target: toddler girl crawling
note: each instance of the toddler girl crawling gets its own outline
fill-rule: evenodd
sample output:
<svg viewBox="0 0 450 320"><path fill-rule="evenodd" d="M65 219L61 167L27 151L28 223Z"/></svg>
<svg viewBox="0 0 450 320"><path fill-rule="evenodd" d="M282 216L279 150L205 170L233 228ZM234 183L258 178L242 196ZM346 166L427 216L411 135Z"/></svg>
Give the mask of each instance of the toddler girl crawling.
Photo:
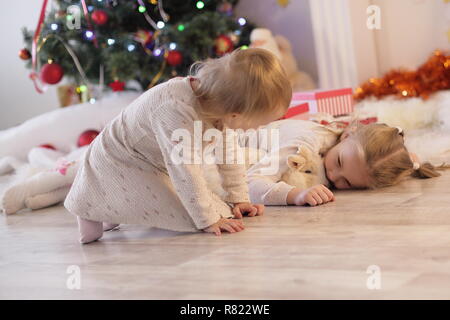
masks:
<svg viewBox="0 0 450 320"><path fill-rule="evenodd" d="M201 120L202 130L214 129L221 133L228 129L243 129L256 128L282 117L290 103L292 92L289 81L277 58L266 50L253 48L246 50L238 50L221 58L193 64L193 76L172 79L149 90L122 111L120 115L108 124L87 150L64 204L68 211L77 216L81 243L89 243L102 237L103 231L116 227L119 223L140 224L178 231L196 231L201 230L219 235L223 231L235 233L244 229L242 219L228 219L242 217L243 212L252 216L262 214L264 206L250 203L244 164L227 162L217 165L227 195L223 200L211 191L203 174L203 163L194 160L208 147L209 143L203 142L199 145L190 141L199 135L197 123ZM174 161L173 152L183 145L183 162ZM174 133L188 133L180 140Z"/></svg>

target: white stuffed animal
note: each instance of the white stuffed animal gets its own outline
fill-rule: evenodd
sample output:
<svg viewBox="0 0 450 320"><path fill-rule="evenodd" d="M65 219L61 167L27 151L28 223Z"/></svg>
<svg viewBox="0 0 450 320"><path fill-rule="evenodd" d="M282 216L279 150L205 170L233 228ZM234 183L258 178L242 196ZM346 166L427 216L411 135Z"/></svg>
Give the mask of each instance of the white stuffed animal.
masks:
<svg viewBox="0 0 450 320"><path fill-rule="evenodd" d="M326 177L326 175L322 157L319 153L313 153L311 150L304 146L300 146L296 154L288 156L287 162L289 169L282 175L281 180L292 186L302 189L306 189L319 184L322 184L329 187L329 183Z"/></svg>
<svg viewBox="0 0 450 320"><path fill-rule="evenodd" d="M33 148L28 155L29 163L24 163L12 157L4 158L5 167L16 171L12 181L0 197L0 206L6 214L12 214L26 208L34 210L51 206L63 201L68 193L76 175L80 162L88 146L84 146L75 150L68 154L53 150L41 148Z"/></svg>

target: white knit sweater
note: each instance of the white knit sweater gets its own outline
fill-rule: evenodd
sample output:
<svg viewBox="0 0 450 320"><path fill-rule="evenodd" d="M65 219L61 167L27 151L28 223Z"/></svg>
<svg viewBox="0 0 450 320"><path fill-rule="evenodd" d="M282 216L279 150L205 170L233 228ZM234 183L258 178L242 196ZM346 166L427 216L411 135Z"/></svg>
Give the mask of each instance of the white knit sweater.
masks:
<svg viewBox="0 0 450 320"><path fill-rule="evenodd" d="M232 217L231 207L209 189L203 173L202 164L173 164L170 156L173 149L178 143L171 138L175 129L185 129L194 136L194 120L200 120L195 110L196 99L190 84L190 79L186 77L172 79L147 91L131 104L102 131L89 148L69 194L66 199L65 206L71 213L90 220L120 223L145 224L162 228L180 231L192 231L212 225L222 217ZM223 180L223 185L228 194L226 201L231 203L248 202L249 198L244 165L236 164L217 165ZM204 130L212 126L203 123ZM192 147L191 152L203 152ZM202 148L206 147L207 143L203 143Z"/></svg>

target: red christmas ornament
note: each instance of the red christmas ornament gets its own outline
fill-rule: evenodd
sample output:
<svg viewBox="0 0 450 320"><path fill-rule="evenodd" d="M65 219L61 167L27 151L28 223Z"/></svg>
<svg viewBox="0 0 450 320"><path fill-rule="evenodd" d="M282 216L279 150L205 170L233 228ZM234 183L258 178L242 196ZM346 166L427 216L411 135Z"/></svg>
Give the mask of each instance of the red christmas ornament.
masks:
<svg viewBox="0 0 450 320"><path fill-rule="evenodd" d="M153 38L153 32L152 32L148 30L140 29L135 33L134 38L137 42L141 43L142 46L145 47L152 42Z"/></svg>
<svg viewBox="0 0 450 320"><path fill-rule="evenodd" d="M85 146L91 144L94 139L99 135L99 132L95 130L87 130L82 133L78 139L77 145L80 147Z"/></svg>
<svg viewBox="0 0 450 320"><path fill-rule="evenodd" d="M57 150L56 149L53 145L49 144L41 144L43 145L39 145L39 147L53 150Z"/></svg>
<svg viewBox="0 0 450 320"><path fill-rule="evenodd" d="M181 64L183 60L183 56L182 55L178 50L171 50L173 51L169 51L167 58L167 63L172 66L176 66Z"/></svg>
<svg viewBox="0 0 450 320"><path fill-rule="evenodd" d="M95 10L91 15L92 20L98 25L103 25L107 23L108 19L109 18L107 13L105 11L101 10Z"/></svg>
<svg viewBox="0 0 450 320"><path fill-rule="evenodd" d="M64 72L62 68L59 64L55 63L48 63L43 66L40 72L40 77L43 82L49 84L55 84L59 82L62 78L64 74Z"/></svg>
<svg viewBox="0 0 450 320"><path fill-rule="evenodd" d="M125 83L126 82L121 82L117 80L115 80L115 81L109 84L109 85L114 92L123 91L124 91Z"/></svg>
<svg viewBox="0 0 450 320"><path fill-rule="evenodd" d="M31 54L29 50L25 48L19 51L19 57L23 60L29 60L31 58Z"/></svg>
<svg viewBox="0 0 450 320"><path fill-rule="evenodd" d="M234 49L234 45L232 40L226 35L220 35L220 36L216 38L215 42L215 46L214 46L216 54L219 55L223 55L230 52Z"/></svg>

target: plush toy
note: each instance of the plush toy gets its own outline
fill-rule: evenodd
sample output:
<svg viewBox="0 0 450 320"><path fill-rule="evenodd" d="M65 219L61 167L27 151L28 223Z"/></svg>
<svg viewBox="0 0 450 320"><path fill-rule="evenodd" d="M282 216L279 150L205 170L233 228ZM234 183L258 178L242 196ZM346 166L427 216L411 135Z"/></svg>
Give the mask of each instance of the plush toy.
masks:
<svg viewBox="0 0 450 320"><path fill-rule="evenodd" d="M78 161L71 162L61 161L57 168L50 170L46 169L32 175L21 181L19 181L8 187L1 199L1 205L5 214L12 214L26 208L36 210L54 205L63 201L67 195L74 179L78 168Z"/></svg>
<svg viewBox="0 0 450 320"><path fill-rule="evenodd" d="M314 153L306 147L300 146L296 154L290 155L287 160L287 162L289 169L282 175L281 180L292 186L302 189L306 189L319 184L322 184L329 187L329 183L326 177L323 160L320 154Z"/></svg>
<svg viewBox="0 0 450 320"><path fill-rule="evenodd" d="M0 203L1 207L6 214L13 214L21 210L26 208L34 210L51 206L63 201L68 193L73 182L81 160L88 146L79 148L68 154L64 154L54 150L42 148L33 148L28 156L29 163L23 163L10 157L8 162L4 161L15 171L15 176L13 176L13 182L9 184L0 199Z"/></svg>
<svg viewBox="0 0 450 320"><path fill-rule="evenodd" d="M256 48L262 48L271 52L280 59L282 65L286 72L294 92L311 90L317 88L311 77L306 73L299 70L297 62L292 52L292 46L288 39L280 35L273 36L269 29L261 28L255 28L250 35L251 47Z"/></svg>
<svg viewBox="0 0 450 320"><path fill-rule="evenodd" d="M302 189L306 189L319 184L322 184L329 187L330 185L326 177L323 161L322 157L320 153L314 153L308 148L304 146L300 146L296 154L289 155L287 160L288 168L286 172L284 172L280 179L288 184ZM212 191L222 198L226 197L226 192L222 187L222 180L215 164L203 165L203 172L209 187ZM242 148L245 153L245 166L248 169L254 164L263 159L266 153L264 150L251 148Z"/></svg>

